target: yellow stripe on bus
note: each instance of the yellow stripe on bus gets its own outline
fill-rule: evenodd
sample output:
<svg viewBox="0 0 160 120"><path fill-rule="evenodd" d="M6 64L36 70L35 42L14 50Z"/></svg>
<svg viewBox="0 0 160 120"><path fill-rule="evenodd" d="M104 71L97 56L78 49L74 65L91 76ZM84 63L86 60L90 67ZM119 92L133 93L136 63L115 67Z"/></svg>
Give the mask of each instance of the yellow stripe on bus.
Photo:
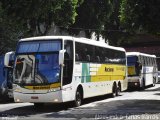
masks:
<svg viewBox="0 0 160 120"><path fill-rule="evenodd" d="M49 85L35 86L24 86L24 88L32 90L48 90L52 88L57 88L61 86L61 84L59 83L56 83Z"/></svg>
<svg viewBox="0 0 160 120"><path fill-rule="evenodd" d="M107 65L103 64L99 67L98 68L96 74L97 75L91 75L91 82L97 82L104 81L119 80L124 80L125 78L126 71L125 73L126 66L122 65Z"/></svg>
<svg viewBox="0 0 160 120"><path fill-rule="evenodd" d="M110 75L106 76L102 75L104 76L91 76L91 82L95 82L106 81L119 80L124 80L125 78L126 77L122 75L112 76Z"/></svg>

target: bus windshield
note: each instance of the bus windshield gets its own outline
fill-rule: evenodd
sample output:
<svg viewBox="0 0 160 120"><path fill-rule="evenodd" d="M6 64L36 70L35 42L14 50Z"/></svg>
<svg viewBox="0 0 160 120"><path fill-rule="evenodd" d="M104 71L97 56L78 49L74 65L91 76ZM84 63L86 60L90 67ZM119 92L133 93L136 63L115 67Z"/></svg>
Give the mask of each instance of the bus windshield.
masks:
<svg viewBox="0 0 160 120"><path fill-rule="evenodd" d="M139 75L140 68L138 67L139 65L138 61L138 57L136 56L128 56L127 59L128 72L128 76L135 76Z"/></svg>
<svg viewBox="0 0 160 120"><path fill-rule="evenodd" d="M34 44L39 44L39 46L34 48L30 48L29 50L30 45L32 46L31 42L25 46L23 43L22 45L26 47L23 48L22 49L20 45L19 48L21 48L17 53L16 58L14 73L14 82L19 84L24 85L45 84L50 84L61 81L60 80L60 73L59 58L59 52L58 52L61 48L60 41L59 44L55 43L51 48L46 48L47 46L41 44L43 44L43 42L39 42L35 43L34 41ZM59 45L59 47L56 46ZM27 47L28 45L28 49ZM42 47L40 46L44 46Z"/></svg>

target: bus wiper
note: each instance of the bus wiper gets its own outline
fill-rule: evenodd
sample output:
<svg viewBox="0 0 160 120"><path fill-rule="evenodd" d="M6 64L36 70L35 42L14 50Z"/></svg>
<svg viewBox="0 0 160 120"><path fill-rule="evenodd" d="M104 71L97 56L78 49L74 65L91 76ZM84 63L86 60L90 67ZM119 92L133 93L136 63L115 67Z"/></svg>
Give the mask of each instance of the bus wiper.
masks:
<svg viewBox="0 0 160 120"><path fill-rule="evenodd" d="M19 81L17 80L15 80L14 83L19 83Z"/></svg>

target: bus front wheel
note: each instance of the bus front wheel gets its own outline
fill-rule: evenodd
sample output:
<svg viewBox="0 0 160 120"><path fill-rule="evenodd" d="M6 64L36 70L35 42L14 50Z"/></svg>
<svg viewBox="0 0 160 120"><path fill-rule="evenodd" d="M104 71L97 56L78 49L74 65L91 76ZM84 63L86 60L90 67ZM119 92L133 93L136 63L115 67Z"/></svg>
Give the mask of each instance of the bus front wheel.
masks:
<svg viewBox="0 0 160 120"><path fill-rule="evenodd" d="M80 90L79 89L76 91L75 102L74 100L75 104L74 102L75 106L75 107L79 107L82 103L82 94Z"/></svg>

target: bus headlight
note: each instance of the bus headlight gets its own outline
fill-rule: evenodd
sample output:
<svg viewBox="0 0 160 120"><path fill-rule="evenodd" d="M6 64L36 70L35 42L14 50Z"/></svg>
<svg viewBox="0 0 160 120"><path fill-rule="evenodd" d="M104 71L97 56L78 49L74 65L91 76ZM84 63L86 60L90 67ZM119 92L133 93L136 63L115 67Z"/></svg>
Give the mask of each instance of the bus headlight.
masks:
<svg viewBox="0 0 160 120"><path fill-rule="evenodd" d="M16 92L23 92L18 88L17 88L13 91Z"/></svg>
<svg viewBox="0 0 160 120"><path fill-rule="evenodd" d="M54 99L54 102L58 102L58 99Z"/></svg>
<svg viewBox="0 0 160 120"><path fill-rule="evenodd" d="M48 92L55 92L60 90L60 87L56 88L53 88L48 90Z"/></svg>
<svg viewBox="0 0 160 120"><path fill-rule="evenodd" d="M20 102L20 99L16 98L15 101L16 102Z"/></svg>

